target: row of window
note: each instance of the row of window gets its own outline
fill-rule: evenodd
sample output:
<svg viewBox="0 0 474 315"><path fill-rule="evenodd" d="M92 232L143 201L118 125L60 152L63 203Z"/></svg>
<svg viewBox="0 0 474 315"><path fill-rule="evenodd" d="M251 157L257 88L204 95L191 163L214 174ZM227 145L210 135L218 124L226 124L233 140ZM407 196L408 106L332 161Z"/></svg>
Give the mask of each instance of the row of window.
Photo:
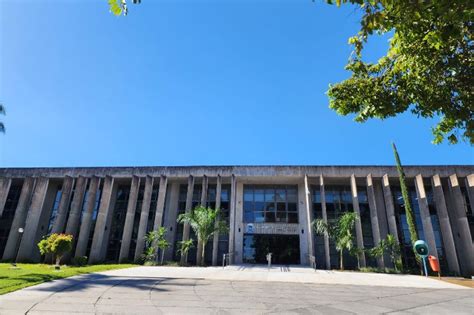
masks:
<svg viewBox="0 0 474 315"><path fill-rule="evenodd" d="M230 185L221 185L221 196L220 215L221 219L229 223L231 189ZM178 210L178 214L185 213L186 205L187 185L183 184L179 187ZM218 263L222 263L222 255L228 252L228 235L220 235L218 245ZM216 185L208 185L206 204L205 204L206 207L215 208L216 204ZM191 207L193 209L200 205L202 193L202 185L194 185L193 190L192 204ZM183 229L183 224L178 224L175 233L175 249L179 249L179 243L182 239ZM204 260L209 264L212 260L212 238L206 248ZM188 259L191 263L195 263L196 253L196 247L192 247L188 254ZM196 240L196 236L191 228L190 233L190 238ZM179 255L176 250L173 256L175 260L179 260Z"/></svg>
<svg viewBox="0 0 474 315"><path fill-rule="evenodd" d="M128 202L130 191L130 185L120 185L117 190L117 194L111 224L106 259L109 261L117 261L119 257L123 233L127 210ZM142 208L144 200L145 183L143 182L139 187L136 206L131 239L128 257L128 261L133 261L136 248L139 227ZM151 196L146 233L152 231L156 214L156 207L159 190L159 183L155 183L152 188L152 192Z"/></svg>
<svg viewBox="0 0 474 315"><path fill-rule="evenodd" d="M243 204L244 218L244 222L251 223L260 223L267 222L271 223L275 222L280 223L298 223L297 192L297 186L259 186L244 186Z"/></svg>

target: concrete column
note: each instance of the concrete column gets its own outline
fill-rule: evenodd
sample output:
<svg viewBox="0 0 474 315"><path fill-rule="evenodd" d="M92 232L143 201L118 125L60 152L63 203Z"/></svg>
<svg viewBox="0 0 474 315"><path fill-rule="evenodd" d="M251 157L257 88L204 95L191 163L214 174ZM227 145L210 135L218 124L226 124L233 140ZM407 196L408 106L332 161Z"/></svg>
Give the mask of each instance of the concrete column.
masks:
<svg viewBox="0 0 474 315"><path fill-rule="evenodd" d="M65 176L64 180L63 180L61 196L55 220L54 220L51 233L62 233L64 230L66 222L67 213L69 209L69 203L70 203L74 180L71 176Z"/></svg>
<svg viewBox="0 0 474 315"><path fill-rule="evenodd" d="M204 175L202 181L201 197L200 204L203 207L207 206L206 205L207 199L208 179L206 175ZM202 254L202 250L204 245L198 238L197 243L196 260L198 264L203 263L202 260L203 259Z"/></svg>
<svg viewBox="0 0 474 315"><path fill-rule="evenodd" d="M93 264L94 263L101 262L104 253L102 253L103 246L105 242L105 238L106 227L110 210L111 212L111 206L113 195L114 178L107 175L104 180L102 195L97 215L93 238L90 252L89 263Z"/></svg>
<svg viewBox="0 0 474 315"><path fill-rule="evenodd" d="M435 237L432 225L428 202L423 182L423 178L420 174L415 177L415 184L418 201L418 205L419 205L422 224L424 233L425 241L427 242L429 249L429 254L438 257L436 245Z"/></svg>
<svg viewBox="0 0 474 315"><path fill-rule="evenodd" d="M323 175L320 175L320 193L321 197L322 217L323 221L326 223L328 222L327 218L327 214L325 196L325 191L324 180ZM327 234L326 234L322 237L324 237L325 258L326 269L329 270L331 269L330 255L329 238Z"/></svg>
<svg viewBox="0 0 474 315"><path fill-rule="evenodd" d="M166 176L162 175L160 178L158 197L156 208L154 226L153 230L158 230L162 225L165 202L166 197L167 185L167 181L168 181Z"/></svg>
<svg viewBox="0 0 474 315"><path fill-rule="evenodd" d="M178 249L176 246L176 236L177 220L178 204L180 184L175 182L175 183L170 184L169 195L170 196L166 197L165 206L164 225L168 230L166 237L167 241L171 244L171 246L168 251L165 252L165 260L173 260L173 255Z"/></svg>
<svg viewBox="0 0 474 315"><path fill-rule="evenodd" d="M206 207L207 199L208 181L208 177L205 175L204 174L202 181L202 185L201 196L200 205L204 207Z"/></svg>
<svg viewBox="0 0 474 315"><path fill-rule="evenodd" d="M65 233L73 235L73 245L72 247L74 251L74 245L77 244L78 229L79 227L84 197L87 181L88 180L84 177L80 175L76 181L74 192L74 195L72 199L71 204L70 211L66 226ZM63 261L68 261L73 253L69 252L63 256Z"/></svg>
<svg viewBox="0 0 474 315"><path fill-rule="evenodd" d="M243 224L243 183L236 180L235 199L235 217L234 215L235 220L234 233L235 237L234 238L234 262L232 263L239 264L243 264L243 233L244 229Z"/></svg>
<svg viewBox="0 0 474 315"><path fill-rule="evenodd" d="M38 230L36 234L34 243L34 248L37 249L37 244L42 238L48 234L48 229L52 211L53 207L59 187L58 187L57 183L50 182L47 189L43 205L43 209L41 213L40 218L38 222ZM30 257L31 261L36 262L40 262L41 256L39 250L33 250Z"/></svg>
<svg viewBox="0 0 474 315"><path fill-rule="evenodd" d="M87 180L84 176L79 176L76 182L74 193L71 204L71 207L66 227L65 232L69 234L73 235L75 242L78 234L78 229L80 222L81 215L83 202L86 188Z"/></svg>
<svg viewBox="0 0 474 315"><path fill-rule="evenodd" d="M385 239L389 232L388 227L386 212L383 193L381 182L377 180L374 180L373 185L374 185L374 189L376 204L378 212L379 229L380 231L381 239Z"/></svg>
<svg viewBox="0 0 474 315"><path fill-rule="evenodd" d="M140 216L139 229L138 229L136 249L135 250L135 254L134 258L136 262L139 259L143 252L145 244L144 238L147 232L148 219L150 207L153 188L153 177L147 176L145 180L145 187L144 194Z"/></svg>
<svg viewBox="0 0 474 315"><path fill-rule="evenodd" d="M100 249L101 256L100 260L103 261L105 260L108 248L111 231L112 222L114 214L115 206L117 199L118 186L116 182L115 182L113 186L112 193L112 198L110 204L110 210L107 217L105 227L104 236L104 240L102 244L101 251Z"/></svg>
<svg viewBox="0 0 474 315"><path fill-rule="evenodd" d="M230 204L230 221L229 226L230 224L229 235L229 253L231 253L230 258L230 264L234 264L235 246L234 242L235 238L235 222L236 200L236 178L234 174L232 174L231 179L231 194L230 199L231 197Z"/></svg>
<svg viewBox="0 0 474 315"><path fill-rule="evenodd" d="M77 240L77 244L75 253L75 257L81 257L86 255L87 247L89 239L90 234L92 217L95 206L99 186L100 178L93 176L89 182L89 187L87 193L87 197L85 201L84 210L81 221L79 234Z"/></svg>
<svg viewBox="0 0 474 315"><path fill-rule="evenodd" d="M300 240L299 244L300 250L300 263L304 265L310 265L310 256L315 256L314 246L313 225L312 227L313 218L313 214L311 194L309 187L308 180L308 176L305 174L303 178L303 181L298 184L298 218L299 226L298 230Z"/></svg>
<svg viewBox="0 0 474 315"><path fill-rule="evenodd" d="M314 243L313 228L312 223L314 219L313 214L311 195L311 193L308 182L308 177L305 173L304 180L304 185L303 189L304 193L304 200L306 220L306 224L305 228L306 230L308 250L308 255L313 256L315 255L314 247ZM303 263L303 260L300 261ZM309 258L308 263L309 265ZM303 235L300 236L303 237Z"/></svg>
<svg viewBox="0 0 474 315"><path fill-rule="evenodd" d="M16 258L18 248L19 244L19 238L20 234L18 232L18 228L25 228L25 223L27 215L27 211L30 201L35 182L35 178L29 177L24 180L18 203L15 212L11 227L2 259L5 260L12 260Z"/></svg>
<svg viewBox="0 0 474 315"><path fill-rule="evenodd" d="M37 181L32 197L31 202L25 224L25 227L18 254L18 261L26 261L31 260L32 255L33 251L38 251L35 242L37 236L41 215L43 211L43 206L46 198L47 188L48 190L49 179L45 177L39 177Z"/></svg>
<svg viewBox="0 0 474 315"><path fill-rule="evenodd" d="M384 197L386 213L389 233L393 235L395 238L398 243L399 239L396 220L395 211L393 200L393 195L392 195L389 181L389 177L386 173L383 177L382 182Z"/></svg>
<svg viewBox="0 0 474 315"><path fill-rule="evenodd" d="M128 258L131 240L135 215L139 189L140 185L140 178L136 176L132 177L131 185L127 207L126 217L124 223L122 239L120 251L119 256L119 264L129 259Z"/></svg>
<svg viewBox="0 0 474 315"><path fill-rule="evenodd" d="M378 216L379 228L381 239L385 239L389 233L385 206L383 190L382 189L382 183L378 180L374 180L373 183L377 210L378 212ZM389 254L387 252L384 256L384 261L385 267L392 268L394 267Z"/></svg>
<svg viewBox="0 0 474 315"><path fill-rule="evenodd" d="M374 243L375 247L380 243L381 239L380 234L378 218L378 213L376 204L375 193L373 183L372 176L370 173L367 177L367 194L370 212L371 218L372 231ZM383 256L382 257L377 258L377 264L379 268L385 268Z"/></svg>
<svg viewBox="0 0 474 315"><path fill-rule="evenodd" d="M465 183L467 192L469 200L471 211L473 214L474 212L474 174L473 174L466 176ZM1 207L1 203L0 205ZM0 215L1 217L1 213Z"/></svg>
<svg viewBox="0 0 474 315"><path fill-rule="evenodd" d="M7 199L11 184L11 178L0 178L0 218L1 218L3 213L5 204Z"/></svg>
<svg viewBox="0 0 474 315"><path fill-rule="evenodd" d="M361 222L361 217L359 203L357 188L356 180L354 174L352 174L350 179L351 185L352 199L354 212L356 213L358 217L355 224L356 236L357 247L363 249L364 249L363 236ZM363 251L359 256L359 263L361 268L366 267L366 263L365 254Z"/></svg>
<svg viewBox="0 0 474 315"><path fill-rule="evenodd" d="M457 275L461 274L459 264L457 257L455 245L450 220L448 214L445 198L440 177L437 174L432 177L432 186L434 199L441 231L441 234L443 241L444 248L449 270L453 272Z"/></svg>
<svg viewBox="0 0 474 315"><path fill-rule="evenodd" d="M218 257L218 252L219 236L218 232L213 235L213 242L212 261L212 265L215 266L217 265ZM217 176L216 193L215 208L220 210L221 208L221 193L222 179L220 175Z"/></svg>
<svg viewBox="0 0 474 315"><path fill-rule="evenodd" d="M185 213L188 213L192 211L192 203L194 187L194 178L191 174L188 178L187 192L186 199L185 209ZM182 241L185 241L189 240L190 234L190 226L188 223L184 223ZM187 257L181 256L180 261L181 265L183 265L187 263L186 258Z"/></svg>
<svg viewBox="0 0 474 315"><path fill-rule="evenodd" d="M470 276L474 275L474 260L473 247L469 224L467 219L465 206L464 204L463 197L456 174L454 174L449 177L449 187L452 198L453 209L451 209L454 214L455 220L454 224L456 225L458 234L455 236L458 242L456 246L458 250L461 271L464 276Z"/></svg>

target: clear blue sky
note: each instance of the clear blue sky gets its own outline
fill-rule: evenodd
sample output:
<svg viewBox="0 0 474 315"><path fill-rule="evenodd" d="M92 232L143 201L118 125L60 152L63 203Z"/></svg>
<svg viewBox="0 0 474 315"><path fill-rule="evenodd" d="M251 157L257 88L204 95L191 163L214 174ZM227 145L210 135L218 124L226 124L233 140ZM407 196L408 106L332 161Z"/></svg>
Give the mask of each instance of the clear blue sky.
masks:
<svg viewBox="0 0 474 315"><path fill-rule="evenodd" d="M39 1L0 0L0 100L7 108L7 116L3 118L7 128L6 136L0 136L0 166L118 166L173 165L298 164L332 165L345 164L394 164L390 141L396 141L404 164L473 164L473 149L466 144L432 146L430 128L435 122L406 115L384 121L372 121L362 124L354 123L351 117L341 117L328 108L327 86L349 76L344 68L351 50L346 40L358 31L358 12L351 6L339 8L308 0L244 0L240 1L208 0L143 0L141 5L131 5L128 17L115 17L109 13L106 0L75 0ZM379 38L368 46L367 57L373 59L382 56L387 46L387 38Z"/></svg>

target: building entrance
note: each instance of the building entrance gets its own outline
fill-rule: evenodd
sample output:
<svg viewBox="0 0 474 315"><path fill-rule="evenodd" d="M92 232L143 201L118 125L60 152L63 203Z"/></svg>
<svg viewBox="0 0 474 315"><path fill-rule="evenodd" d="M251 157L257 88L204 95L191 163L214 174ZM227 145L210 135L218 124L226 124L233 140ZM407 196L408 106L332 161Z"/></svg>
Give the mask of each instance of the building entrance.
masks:
<svg viewBox="0 0 474 315"><path fill-rule="evenodd" d="M243 259L245 263L267 264L266 256L268 253L272 253L272 264L300 264L300 260L299 235L285 235L263 234L244 234Z"/></svg>

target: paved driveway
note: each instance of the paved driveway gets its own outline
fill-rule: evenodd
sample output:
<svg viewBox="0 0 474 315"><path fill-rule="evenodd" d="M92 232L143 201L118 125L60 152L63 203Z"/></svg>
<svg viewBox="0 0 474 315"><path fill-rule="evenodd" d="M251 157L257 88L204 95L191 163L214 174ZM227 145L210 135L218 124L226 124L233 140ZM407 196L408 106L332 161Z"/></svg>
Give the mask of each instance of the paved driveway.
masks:
<svg viewBox="0 0 474 315"><path fill-rule="evenodd" d="M406 283L407 279L413 282L412 276L363 275L373 277L375 285L338 283L339 273L314 272L308 269L282 269L271 270L247 268L231 268L227 269L209 268L138 267L129 269L79 276L43 284L0 296L0 314L159 314L163 313L172 314L243 314L281 313L290 314L400 313L435 314L472 314L474 309L474 290L457 286L434 280L413 276L422 284L415 287L405 287L398 285ZM318 283L317 278L331 278L331 274L335 283ZM348 278L356 278L361 274L355 273L340 273ZM307 281L299 279L303 275ZM266 279L261 275L266 273Z"/></svg>

